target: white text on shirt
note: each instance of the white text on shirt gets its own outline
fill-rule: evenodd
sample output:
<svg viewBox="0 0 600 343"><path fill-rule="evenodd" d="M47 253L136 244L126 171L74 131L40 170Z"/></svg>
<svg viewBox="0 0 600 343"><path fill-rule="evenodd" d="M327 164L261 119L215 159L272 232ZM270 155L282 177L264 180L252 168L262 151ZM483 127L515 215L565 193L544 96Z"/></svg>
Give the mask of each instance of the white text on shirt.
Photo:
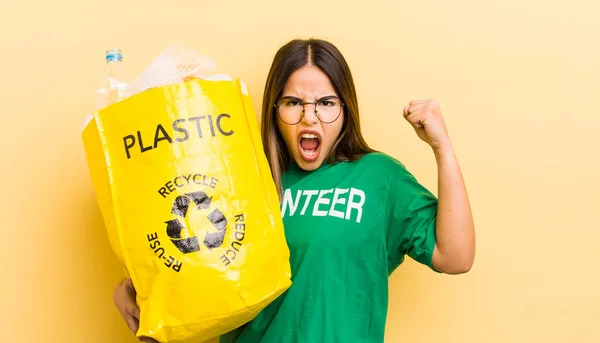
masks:
<svg viewBox="0 0 600 343"><path fill-rule="evenodd" d="M282 216L305 215L313 196L317 196L312 209L312 213L307 214L314 216L328 216L337 217L343 219L350 220L355 216L356 223L360 223L362 215L362 206L364 205L366 198L364 191L354 188L334 188L325 190L297 190L294 196L289 188L284 191L282 210Z"/></svg>

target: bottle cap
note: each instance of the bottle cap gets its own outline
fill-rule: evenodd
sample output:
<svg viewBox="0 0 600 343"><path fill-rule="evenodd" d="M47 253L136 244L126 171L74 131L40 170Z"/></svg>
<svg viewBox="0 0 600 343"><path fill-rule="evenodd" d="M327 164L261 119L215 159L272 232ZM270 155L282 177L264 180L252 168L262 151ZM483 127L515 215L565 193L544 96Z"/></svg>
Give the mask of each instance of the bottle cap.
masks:
<svg viewBox="0 0 600 343"><path fill-rule="evenodd" d="M113 48L115 49L110 49L106 50L106 60L109 61L117 61L115 60L121 61L123 57L122 53L120 48Z"/></svg>

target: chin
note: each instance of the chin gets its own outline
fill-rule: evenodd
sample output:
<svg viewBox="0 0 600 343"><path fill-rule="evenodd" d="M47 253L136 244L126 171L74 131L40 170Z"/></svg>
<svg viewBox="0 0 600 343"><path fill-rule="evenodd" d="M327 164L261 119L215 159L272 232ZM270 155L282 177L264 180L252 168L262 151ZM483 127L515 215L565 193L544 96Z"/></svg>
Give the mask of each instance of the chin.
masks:
<svg viewBox="0 0 600 343"><path fill-rule="evenodd" d="M317 161L313 162L307 162L302 160L300 163L297 163L300 168L307 171L312 171L317 170L321 163Z"/></svg>
<svg viewBox="0 0 600 343"><path fill-rule="evenodd" d="M324 162L322 156L318 156L320 157L315 160L311 161L310 160L306 160L301 154L297 154L294 158L294 160L299 167L303 170L308 171L313 171L318 169L322 164Z"/></svg>

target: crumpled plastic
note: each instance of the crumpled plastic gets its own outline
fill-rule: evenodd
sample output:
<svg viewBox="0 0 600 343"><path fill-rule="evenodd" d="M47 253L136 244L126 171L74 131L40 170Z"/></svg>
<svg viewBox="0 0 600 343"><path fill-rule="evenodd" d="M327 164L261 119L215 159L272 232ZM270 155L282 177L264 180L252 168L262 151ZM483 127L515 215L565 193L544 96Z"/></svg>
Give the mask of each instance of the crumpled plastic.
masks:
<svg viewBox="0 0 600 343"><path fill-rule="evenodd" d="M185 48L181 45L176 43L172 45L156 56L147 68L140 76L130 83L126 95L131 96L140 93L149 89L174 84L181 83L195 77L196 78L214 80L231 80L230 77L224 74L217 74L216 69L216 64L212 59L193 50Z"/></svg>

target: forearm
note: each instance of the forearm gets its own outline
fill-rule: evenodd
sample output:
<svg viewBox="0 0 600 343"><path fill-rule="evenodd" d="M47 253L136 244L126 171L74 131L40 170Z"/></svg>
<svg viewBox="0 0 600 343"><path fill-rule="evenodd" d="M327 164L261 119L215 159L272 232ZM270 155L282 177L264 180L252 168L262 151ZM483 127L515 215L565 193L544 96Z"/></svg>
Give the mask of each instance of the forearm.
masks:
<svg viewBox="0 0 600 343"><path fill-rule="evenodd" d="M438 167L438 211L436 223L436 250L434 254L434 268L446 273L453 274L468 272L473 264L475 252L475 239L474 226L471 209L466 189L460 168L452 146L449 142L442 148L434 149L436 159Z"/></svg>

